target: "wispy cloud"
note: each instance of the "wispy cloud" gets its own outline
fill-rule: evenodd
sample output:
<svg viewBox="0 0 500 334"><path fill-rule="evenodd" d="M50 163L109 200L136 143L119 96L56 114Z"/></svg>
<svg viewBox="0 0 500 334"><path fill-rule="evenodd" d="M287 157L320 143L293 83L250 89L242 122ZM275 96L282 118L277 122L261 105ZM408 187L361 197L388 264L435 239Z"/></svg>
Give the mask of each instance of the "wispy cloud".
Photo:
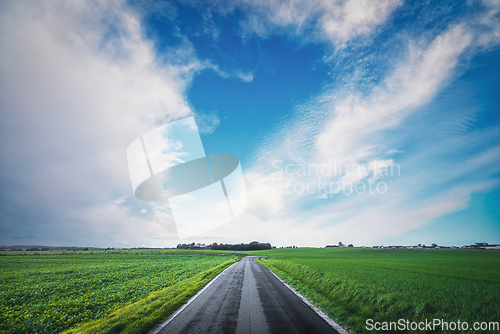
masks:
<svg viewBox="0 0 500 334"><path fill-rule="evenodd" d="M395 67L390 75L366 97L354 92L335 104L333 112L334 117L317 138L316 147L321 159L332 158L345 160L351 163L356 163L370 158L376 152L371 134L397 125L402 118L420 105L429 101L443 84L457 64L459 57L471 42L472 37L461 24L452 27L437 37L427 46L420 47L410 44L406 57Z"/></svg>
<svg viewBox="0 0 500 334"><path fill-rule="evenodd" d="M384 160L386 156L402 151L392 146L398 139L387 140L385 133L398 128L411 115L430 102L436 94L455 78L458 65L465 54L472 55L481 49L475 41L476 33L469 23L459 22L451 25L431 40L422 39L410 40L403 57L394 63L380 83L372 87L369 93L357 90L350 84L326 91L297 109L297 115L293 121L284 123L278 131L263 142L252 171L248 173L251 194L254 190L265 195L260 206L249 210L258 220L275 221L276 231L289 230L290 236L299 234L306 244L317 244L319 239L326 243L332 235L358 243L371 243L428 224L431 220L464 208L474 192L489 190L498 185L493 167L498 158L496 148L480 157L472 157L464 164L465 155L444 168L436 158L438 145L430 145L420 152ZM389 186L389 191L383 195L357 194L349 192L345 194L312 193L305 191L284 192L275 190L286 184L345 180L345 182L376 181L376 173L333 175L319 175L279 174L280 182L276 182L276 169L271 167L276 160L295 166L301 164L322 166L333 160L337 164L357 165L372 173L381 162L385 165L401 164L403 169L400 176L382 179ZM479 152L482 143L488 143L494 129L484 134L469 136L469 145ZM488 170L481 178L474 181L466 180L472 171L464 167L469 165ZM459 152L464 146L464 142L449 138L446 150ZM429 192L430 187L435 187L434 193ZM426 126L425 121L415 126ZM428 164L436 166L430 169ZM266 208L266 202L272 203ZM262 217L267 212L268 216Z"/></svg>
<svg viewBox="0 0 500 334"><path fill-rule="evenodd" d="M210 134L214 132L220 124L220 119L218 116L217 112L213 111L214 112L206 113L198 113L195 115L196 123L198 127L200 133L205 134Z"/></svg>
<svg viewBox="0 0 500 334"><path fill-rule="evenodd" d="M236 73L236 76L241 79L241 80L245 82L249 82L253 81L253 73L251 72L242 72L240 71Z"/></svg>
<svg viewBox="0 0 500 334"><path fill-rule="evenodd" d="M478 41L477 41L479 45L482 45L488 48L500 43L500 2L496 0L485 0L482 2L486 9L484 13L477 18L474 18L471 23L479 32Z"/></svg>
<svg viewBox="0 0 500 334"><path fill-rule="evenodd" d="M393 11L402 3L397 0L382 0L368 1L360 0L332 1L316 0L312 1L296 0L283 1L277 0L270 1L241 1L236 4L245 9L246 17L241 24L244 31L248 34L256 34L264 38L276 33L292 33L312 41L328 41L340 46L357 36L370 34L376 26L384 22Z"/></svg>
<svg viewBox="0 0 500 334"><path fill-rule="evenodd" d="M221 77L226 78L238 78L240 79L244 82L251 82L253 79L253 73L251 72L243 72L239 70L234 70L230 72L225 71L221 70L217 64L213 64L210 60L208 60L204 62L205 66L206 69L210 69L214 71L215 73Z"/></svg>
<svg viewBox="0 0 500 334"><path fill-rule="evenodd" d="M391 149L386 152L387 155L391 155L399 153L404 153L404 151L395 149Z"/></svg>

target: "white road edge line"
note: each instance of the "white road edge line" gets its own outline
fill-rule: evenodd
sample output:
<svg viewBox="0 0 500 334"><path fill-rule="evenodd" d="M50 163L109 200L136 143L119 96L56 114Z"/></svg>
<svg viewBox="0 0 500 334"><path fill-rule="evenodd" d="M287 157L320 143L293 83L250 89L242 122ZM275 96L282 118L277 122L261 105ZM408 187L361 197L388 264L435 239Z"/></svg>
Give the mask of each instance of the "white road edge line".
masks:
<svg viewBox="0 0 500 334"><path fill-rule="evenodd" d="M231 268L240 262L238 261L233 264L224 270L216 276L209 282L183 305L173 313L162 323L156 328L148 332L148 334L156 334L158 333L165 327L181 312L191 303L202 293L214 282L222 275Z"/></svg>
<svg viewBox="0 0 500 334"><path fill-rule="evenodd" d="M339 333L342 334L350 334L349 332L342 327L332 319L326 314L309 301L292 287L286 283L272 271L268 269L275 277L296 295L306 304L311 308L322 318L332 327Z"/></svg>

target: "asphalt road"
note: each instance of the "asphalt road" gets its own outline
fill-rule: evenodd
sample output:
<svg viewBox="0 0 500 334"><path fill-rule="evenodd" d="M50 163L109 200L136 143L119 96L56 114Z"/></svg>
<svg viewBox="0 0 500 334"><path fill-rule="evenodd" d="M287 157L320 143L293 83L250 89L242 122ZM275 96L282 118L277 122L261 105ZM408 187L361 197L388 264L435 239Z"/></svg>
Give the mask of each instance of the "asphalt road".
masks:
<svg viewBox="0 0 500 334"><path fill-rule="evenodd" d="M337 332L263 266L255 261L255 257L245 257L219 277L185 308L172 319L159 333L165 334L178 333L235 333L239 334L248 333L264 334L269 333L318 333L325 334Z"/></svg>

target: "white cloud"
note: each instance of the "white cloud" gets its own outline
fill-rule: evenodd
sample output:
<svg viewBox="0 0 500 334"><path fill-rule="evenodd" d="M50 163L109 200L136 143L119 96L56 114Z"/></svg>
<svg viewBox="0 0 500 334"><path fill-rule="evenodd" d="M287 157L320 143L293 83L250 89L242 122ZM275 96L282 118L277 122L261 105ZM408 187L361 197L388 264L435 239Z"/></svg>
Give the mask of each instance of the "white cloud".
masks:
<svg viewBox="0 0 500 334"><path fill-rule="evenodd" d="M237 72L236 75L239 78L243 81L245 82L249 82L253 81L253 73L251 72Z"/></svg>
<svg viewBox="0 0 500 334"><path fill-rule="evenodd" d="M194 74L204 68L204 64L197 59L189 43L184 43L164 56L160 65L157 61L151 42L144 38L139 20L122 1L64 1L42 2L19 1L3 3L0 14L0 108L2 116L1 135L1 149L2 179L10 181L2 190L2 202L12 210L2 212L2 233L6 239L17 231L31 230L42 240L54 243L73 243L90 242L101 245L144 239L147 234L164 230L160 223L153 224L144 217L139 218L137 206L146 205L125 198L123 194L131 194L125 149L135 138L163 123L188 115L191 111L185 100L184 94Z"/></svg>
<svg viewBox="0 0 500 334"><path fill-rule="evenodd" d="M333 236L349 242L353 242L357 245L369 245L376 244L384 240L411 230L427 226L432 220L453 212L466 208L472 193L491 189L499 182L469 185L452 188L444 194L432 197L409 207L405 201L394 198L372 206L366 206L367 210L334 224L322 228L323 232L319 235ZM330 215L323 214L318 217L316 224L310 224L305 230L317 231L322 226L321 222L332 219ZM322 238L323 243L331 242L329 237ZM331 206L330 210L336 210L335 206Z"/></svg>
<svg viewBox="0 0 500 334"><path fill-rule="evenodd" d="M115 204L120 204L124 203L127 197L128 196L123 196L114 201Z"/></svg>
<svg viewBox="0 0 500 334"><path fill-rule="evenodd" d="M355 91L342 92L334 91L327 91L308 104L301 107L301 111L294 123L286 125L264 145L258 158L256 167L262 171L276 159L298 163L308 163L325 164L332 160L339 165L346 164L351 165L356 164L369 167L370 162L378 160L377 155L384 152L382 143L377 143L378 134L387 129L394 127L417 107L429 101L450 76L460 57L473 38L460 24L442 33L427 45L420 43L420 48L416 47L415 43L410 46L405 59L396 64L390 75L366 97Z"/></svg>
<svg viewBox="0 0 500 334"><path fill-rule="evenodd" d="M196 113L195 117L198 128L200 133L205 134L210 134L214 132L220 124L220 119L217 112L213 111L214 112L206 113L202 113L200 112Z"/></svg>
<svg viewBox="0 0 500 334"><path fill-rule="evenodd" d="M473 192L489 190L498 185L498 181L486 181L494 175L494 163L499 157L491 151L464 163L437 165L432 170L427 166L440 154L440 150L461 150L468 145L462 142L436 143L422 151L391 159L383 159L384 155L402 151L387 148L398 142L398 138L387 139L384 135L388 130L394 130L412 114L432 99L452 78L461 58L466 52L473 53L475 31L465 24L454 24L430 41L422 40L410 42L405 57L397 61L384 79L367 94L354 90L348 82L345 89L328 90L308 103L299 107L294 121L285 124L272 136L263 143L252 171L252 178L256 180L260 176L265 184L271 184L272 163L277 160L295 164L311 164L322 165L334 160L337 165L358 165L364 173L349 173L341 177L348 183L368 180L388 182L388 191L384 194L337 194L329 198L331 194L299 192L275 195L270 205L266 207L267 200L262 200L257 220L266 221L265 227L271 234L280 232L280 239L286 244L300 236L303 245L319 245L332 242L332 236L357 244L370 243L416 228L424 226L434 219L466 207ZM384 178L379 171L385 166L399 164L399 160L404 160L401 173L392 178ZM490 142L492 129L489 133L466 138L471 149L477 149L484 142ZM286 178L279 184L318 181L318 176L300 177L294 174L280 176ZM486 170L482 178L475 181L465 181L472 168L466 169L470 165L477 170ZM320 181L340 181L340 176L319 177ZM255 196L271 194L270 189L262 192L257 189ZM280 203L278 212L270 211L275 207L276 203ZM450 186L452 181L458 182L459 186ZM249 218L254 227L259 224ZM252 182L248 191L253 193ZM422 198L423 194L427 194L427 201ZM436 193L429 193L432 186Z"/></svg>
<svg viewBox="0 0 500 334"><path fill-rule="evenodd" d="M373 92L366 97L354 93L337 102L333 111L334 116L323 132L317 138L316 145L320 158L324 160L332 158L340 159L348 163L358 163L371 157L375 152L372 134L397 125L399 121L416 107L429 101L450 76L458 61L459 57L471 42L472 37L461 25L457 25L444 32L434 39L428 46L420 47L413 45L409 47L406 59L400 62L382 84L374 88Z"/></svg>
<svg viewBox="0 0 500 334"><path fill-rule="evenodd" d="M496 0L483 0L483 5L487 8L483 15L479 16L480 17L471 23L477 25L477 29L479 30L478 39L477 41L479 45L482 45L489 48L500 43L500 1Z"/></svg>
<svg viewBox="0 0 500 334"><path fill-rule="evenodd" d="M196 8L202 13L202 22L200 22L204 34L212 36L215 41L219 38L220 31L214 24L213 18L215 13L225 17L237 11L240 19L241 34L245 37L255 35L265 38L275 34L286 34L299 37L305 42L325 42L333 45L337 48L342 48L350 41L359 36L368 36L373 33L376 28L388 20L391 14L402 4L402 0L337 0L333 1L327 0L241 0L228 2L191 0L184 0L180 2L185 6Z"/></svg>
<svg viewBox="0 0 500 334"><path fill-rule="evenodd" d="M387 151L386 154L388 155L392 155L398 153L404 153L404 151L395 149L391 149Z"/></svg>
<svg viewBox="0 0 500 334"><path fill-rule="evenodd" d="M400 0L354 0L338 1L316 0L274 0L270 1L266 0L248 1L239 1L236 6L243 8L247 16L241 23L244 30L247 34L254 33L260 36L265 37L275 33L287 30L306 39L329 41L339 46L357 36L369 34L378 25L386 21L388 17L400 4Z"/></svg>
<svg viewBox="0 0 500 334"><path fill-rule="evenodd" d="M229 72L221 70L219 66L216 64L214 64L210 61L205 61L204 64L205 68L213 70L215 73L223 78L238 78L242 80L244 82L249 82L253 81L253 73L251 72L244 72L240 70L236 70Z"/></svg>
<svg viewBox="0 0 500 334"><path fill-rule="evenodd" d="M266 176L256 173L249 172L245 174L245 181L247 189L247 203L248 201L246 212L258 218L265 220L269 219L269 217L277 217L285 205L285 200L281 192L277 190L274 181L276 180L272 175Z"/></svg>

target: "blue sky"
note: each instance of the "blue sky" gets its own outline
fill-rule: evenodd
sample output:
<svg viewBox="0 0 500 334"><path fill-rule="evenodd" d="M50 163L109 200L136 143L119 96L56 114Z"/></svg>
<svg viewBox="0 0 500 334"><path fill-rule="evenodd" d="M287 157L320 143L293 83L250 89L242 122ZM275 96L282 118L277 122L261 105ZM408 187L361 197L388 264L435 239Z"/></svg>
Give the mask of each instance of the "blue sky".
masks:
<svg viewBox="0 0 500 334"><path fill-rule="evenodd" d="M235 243L257 240L278 245L322 246L340 241L360 245L436 243L446 245L460 245L478 242L500 243L500 47L500 2L492 0L415 2L394 0L347 1L300 0L236 1L88 1L54 3L11 2L0 5L0 111L2 116L0 154L0 245L29 244L107 246L170 246L189 241ZM247 189L248 202L246 211L227 225L183 241L178 239L168 204L140 202L132 193L125 152L131 141L154 127L195 114L206 153L231 153L240 159ZM316 169L345 166L343 173L316 173ZM347 185L347 191L338 191L338 186Z"/></svg>

